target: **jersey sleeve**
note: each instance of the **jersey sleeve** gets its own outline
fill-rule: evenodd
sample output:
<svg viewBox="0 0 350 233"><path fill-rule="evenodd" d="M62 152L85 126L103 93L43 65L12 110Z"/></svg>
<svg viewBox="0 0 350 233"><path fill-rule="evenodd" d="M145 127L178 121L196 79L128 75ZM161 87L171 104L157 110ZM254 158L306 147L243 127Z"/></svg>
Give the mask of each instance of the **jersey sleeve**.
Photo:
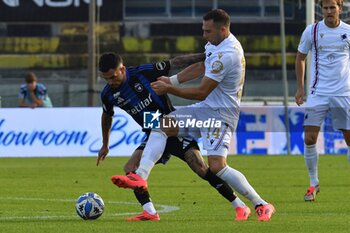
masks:
<svg viewBox="0 0 350 233"><path fill-rule="evenodd" d="M235 68L231 66L235 66L235 62L233 61L233 57L229 55L231 54L225 53L227 54L215 54L211 59L206 65L205 70L205 76L214 80L218 82L221 82L228 70L233 68Z"/></svg>
<svg viewBox="0 0 350 233"><path fill-rule="evenodd" d="M152 82L156 81L158 77L163 76L167 76L169 75L170 67L170 62L168 61L161 61L152 64L153 69L145 69L145 70L141 72Z"/></svg>
<svg viewBox="0 0 350 233"><path fill-rule="evenodd" d="M312 30L314 26L309 24L302 34L298 47L298 51L301 53L306 54L311 50L312 46Z"/></svg>
<svg viewBox="0 0 350 233"><path fill-rule="evenodd" d="M42 99L42 100L46 98L47 94L47 88L42 84L38 84L37 87L38 88L36 93L37 97L37 98Z"/></svg>
<svg viewBox="0 0 350 233"><path fill-rule="evenodd" d="M24 99L27 94L26 87L26 86L24 83L22 86L21 84L20 90L18 96L19 99Z"/></svg>
<svg viewBox="0 0 350 233"><path fill-rule="evenodd" d="M104 112L111 116L115 115L114 114L114 106L102 92L101 97L103 112Z"/></svg>

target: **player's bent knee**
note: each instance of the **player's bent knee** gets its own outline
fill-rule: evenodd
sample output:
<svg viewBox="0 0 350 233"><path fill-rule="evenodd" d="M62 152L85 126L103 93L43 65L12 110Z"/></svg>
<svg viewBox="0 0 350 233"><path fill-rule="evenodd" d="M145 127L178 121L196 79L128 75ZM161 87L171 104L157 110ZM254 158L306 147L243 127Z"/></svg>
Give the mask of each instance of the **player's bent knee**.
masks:
<svg viewBox="0 0 350 233"><path fill-rule="evenodd" d="M222 170L222 169L226 167L226 158L221 156L209 156L208 160L209 162L209 169L210 169L212 173L216 174Z"/></svg>
<svg viewBox="0 0 350 233"><path fill-rule="evenodd" d="M310 137L305 137L304 142L306 145L312 145L316 144L317 140L317 137L309 136Z"/></svg>

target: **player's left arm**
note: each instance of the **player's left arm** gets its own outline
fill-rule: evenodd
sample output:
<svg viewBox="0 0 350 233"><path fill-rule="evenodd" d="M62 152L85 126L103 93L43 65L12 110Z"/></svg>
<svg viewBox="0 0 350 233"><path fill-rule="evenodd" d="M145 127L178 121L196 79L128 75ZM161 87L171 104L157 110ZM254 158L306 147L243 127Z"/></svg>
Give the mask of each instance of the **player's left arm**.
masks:
<svg viewBox="0 0 350 233"><path fill-rule="evenodd" d="M187 99L198 100L203 100L218 86L219 82L205 76L204 76L201 81L200 85L198 87L180 88L176 86L169 84L159 80L159 81L152 83L151 84L152 87L157 94L168 93Z"/></svg>

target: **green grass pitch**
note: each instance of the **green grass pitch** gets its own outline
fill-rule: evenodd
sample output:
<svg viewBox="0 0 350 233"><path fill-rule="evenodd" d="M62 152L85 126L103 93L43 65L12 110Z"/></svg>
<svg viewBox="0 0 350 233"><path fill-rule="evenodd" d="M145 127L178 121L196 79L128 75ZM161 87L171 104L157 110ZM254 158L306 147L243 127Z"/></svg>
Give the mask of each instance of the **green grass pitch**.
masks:
<svg viewBox="0 0 350 233"><path fill-rule="evenodd" d="M270 222L258 222L255 212L246 222L235 222L233 207L205 182L198 177L181 161L174 157L165 165L156 165L149 179L149 190L156 207L160 212L161 222L128 222L124 219L143 210L137 203L131 190L117 188L110 182L110 175L122 174L122 168L127 158L107 157L100 166L96 167L96 158L0 158L0 232L34 232L66 233L79 232L192 232L208 233L217 232L309 232L349 232L350 216L350 166L344 156L330 156L320 155L319 172L321 190L315 202L307 203L302 200L308 184L308 179L303 156L229 156L228 161L230 165L244 173L251 184L263 198L275 205L277 211ZM74 209L75 199L83 193L89 191L98 193L105 200L105 212L98 220L84 221L77 216ZM243 199L253 209L251 203Z"/></svg>

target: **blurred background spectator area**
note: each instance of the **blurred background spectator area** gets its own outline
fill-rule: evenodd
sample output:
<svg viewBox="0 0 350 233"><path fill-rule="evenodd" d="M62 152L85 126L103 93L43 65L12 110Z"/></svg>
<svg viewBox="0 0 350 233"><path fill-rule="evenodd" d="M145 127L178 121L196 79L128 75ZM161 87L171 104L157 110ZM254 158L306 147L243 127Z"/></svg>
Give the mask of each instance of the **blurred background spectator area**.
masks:
<svg viewBox="0 0 350 233"><path fill-rule="evenodd" d="M279 0L118 0L96 0L96 25L97 59L102 52L114 51L122 55L127 66L166 59L181 54L202 52L205 42L202 38L202 15L213 8L222 8L231 15L231 32L239 38L245 50L247 62L247 68L244 98L283 96L282 88L281 73ZM54 106L87 106L87 100L88 22L89 0L64 0L58 1L36 0L0 0L0 96L2 96L2 107L16 107L17 101L18 85L27 71L33 71L49 90ZM294 61L300 35L305 27L305 0L284 0L288 79L294 80ZM175 105L188 104L184 101L175 99ZM289 85L290 93L294 93L294 81ZM103 85L104 81L99 81L99 86Z"/></svg>

